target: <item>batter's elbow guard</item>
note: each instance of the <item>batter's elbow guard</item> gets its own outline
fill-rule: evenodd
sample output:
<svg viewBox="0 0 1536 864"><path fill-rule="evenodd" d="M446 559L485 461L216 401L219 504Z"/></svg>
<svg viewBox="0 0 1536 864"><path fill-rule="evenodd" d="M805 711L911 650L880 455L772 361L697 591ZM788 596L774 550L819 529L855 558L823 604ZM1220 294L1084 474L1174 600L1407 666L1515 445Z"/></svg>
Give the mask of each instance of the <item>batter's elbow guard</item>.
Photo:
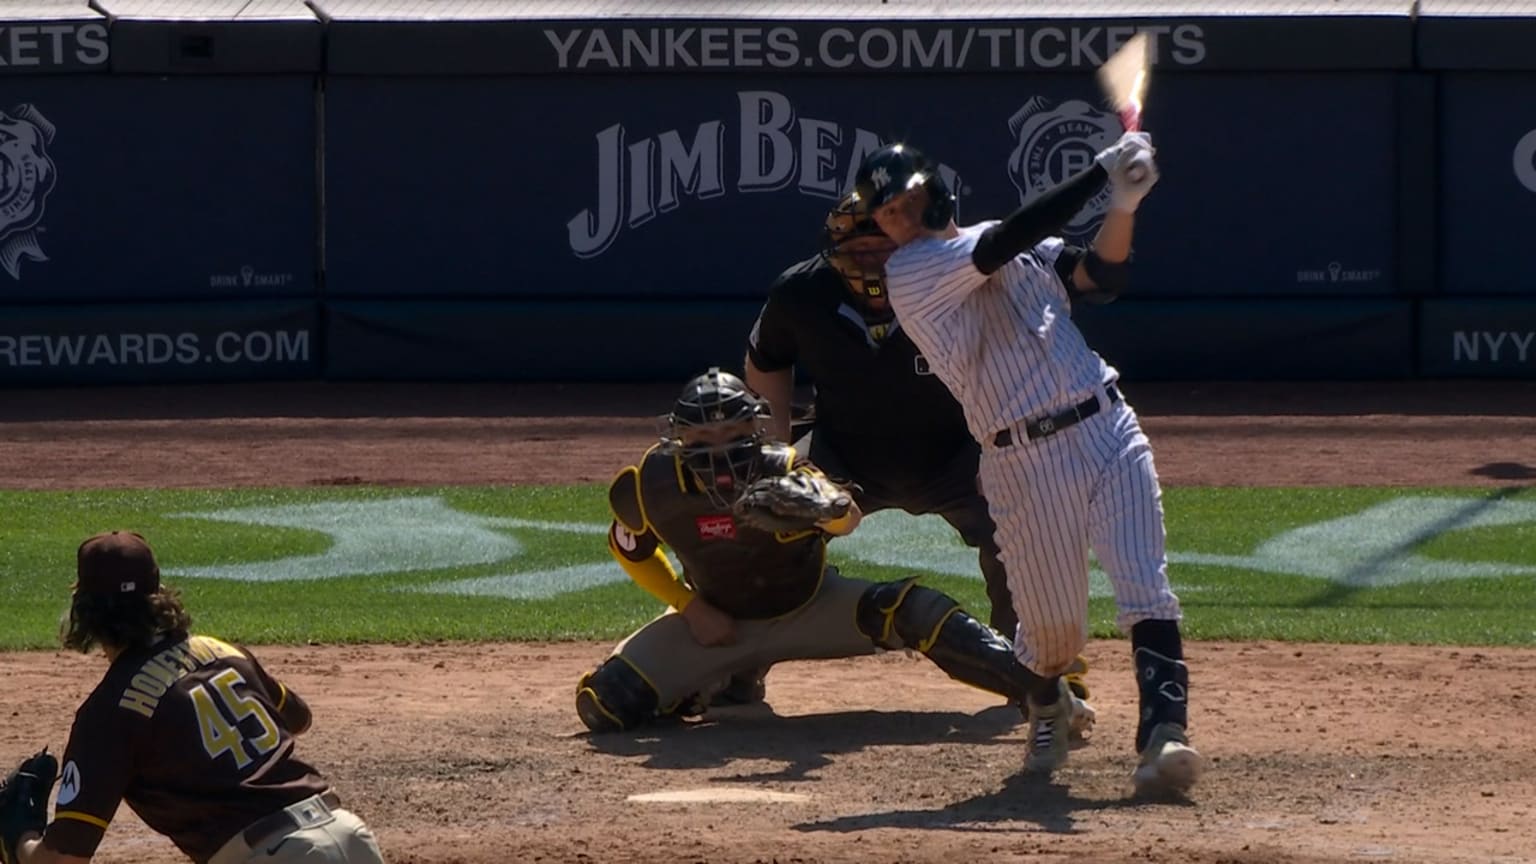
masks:
<svg viewBox="0 0 1536 864"><path fill-rule="evenodd" d="M1130 270L1127 262L1106 262L1090 248L1083 257L1084 270L1096 286L1091 290L1077 292L1077 296L1087 302L1097 304L1107 304L1119 297L1128 287L1130 279Z"/></svg>
<svg viewBox="0 0 1536 864"><path fill-rule="evenodd" d="M583 675L578 682L576 690L576 708L578 715L590 731L599 733L623 731L640 727L655 717L658 703L658 694L646 678L626 660L614 655L593 671Z"/></svg>

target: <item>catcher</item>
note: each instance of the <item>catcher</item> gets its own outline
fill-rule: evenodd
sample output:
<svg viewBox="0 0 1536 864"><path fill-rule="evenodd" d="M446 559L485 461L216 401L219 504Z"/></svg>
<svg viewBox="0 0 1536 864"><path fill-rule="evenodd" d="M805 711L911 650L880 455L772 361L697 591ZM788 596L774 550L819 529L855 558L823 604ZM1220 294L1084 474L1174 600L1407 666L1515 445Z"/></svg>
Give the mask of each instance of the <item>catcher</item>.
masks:
<svg viewBox="0 0 1536 864"><path fill-rule="evenodd" d="M594 732L629 730L661 717L701 713L713 690L737 674L787 660L842 658L875 653L879 648L918 650L955 679L1018 701L1040 680L1018 662L1009 641L962 610L955 599L910 579L876 584L846 577L825 562L828 538L854 531L862 516L851 495L766 432L764 403L736 376L713 368L689 381L667 417L662 441L648 449L639 462L620 471L610 487L609 550L633 580L671 608L620 643L609 658L578 680L575 707L584 724ZM660 547L669 546L684 566L681 580ZM1076 699L1078 727L1091 723L1091 710Z"/></svg>
<svg viewBox="0 0 1536 864"><path fill-rule="evenodd" d="M61 635L63 646L88 653L99 645L110 664L104 678L79 709L65 751L53 822L47 821L47 800L59 765L46 751L24 761L0 791L0 852L5 864L82 864L95 853L121 801L198 864L309 862L383 864L380 849L367 825L343 808L319 772L294 756L294 736L308 730L312 715L304 700L271 677L248 651L212 638L189 634L190 618L174 590L161 586L159 569L148 543L137 533L113 531L88 538L77 551L77 579Z"/></svg>

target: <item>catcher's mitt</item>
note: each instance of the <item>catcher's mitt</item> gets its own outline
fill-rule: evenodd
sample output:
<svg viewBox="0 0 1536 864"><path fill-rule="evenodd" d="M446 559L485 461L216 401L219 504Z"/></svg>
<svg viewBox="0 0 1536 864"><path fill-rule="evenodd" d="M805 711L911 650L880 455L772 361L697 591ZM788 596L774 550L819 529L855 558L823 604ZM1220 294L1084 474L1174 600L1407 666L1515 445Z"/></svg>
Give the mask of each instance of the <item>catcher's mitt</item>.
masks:
<svg viewBox="0 0 1536 864"><path fill-rule="evenodd" d="M57 776L58 764L56 758L45 750L24 760L0 785L0 856L6 864L16 864L19 860L18 847L21 836L29 832L43 832L47 824L48 797Z"/></svg>
<svg viewBox="0 0 1536 864"><path fill-rule="evenodd" d="M818 522L847 515L852 505L852 497L848 492L825 480L798 472L780 476L761 478L748 485L732 507L736 516L750 526L769 532L791 532L812 529Z"/></svg>

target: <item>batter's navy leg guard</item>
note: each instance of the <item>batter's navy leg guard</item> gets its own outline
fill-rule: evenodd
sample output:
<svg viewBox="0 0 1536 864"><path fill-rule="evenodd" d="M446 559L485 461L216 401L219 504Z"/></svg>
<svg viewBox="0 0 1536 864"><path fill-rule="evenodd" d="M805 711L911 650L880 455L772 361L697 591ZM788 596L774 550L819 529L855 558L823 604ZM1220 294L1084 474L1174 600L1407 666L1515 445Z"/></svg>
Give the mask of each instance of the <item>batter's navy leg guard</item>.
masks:
<svg viewBox="0 0 1536 864"><path fill-rule="evenodd" d="M1022 705L1032 690L1042 686L1042 680L1018 661L1011 644L992 629L963 611L952 597L908 580L874 585L859 600L857 619L861 631L880 647L891 648L909 647L921 652L953 679L1006 697Z"/></svg>
<svg viewBox="0 0 1536 864"><path fill-rule="evenodd" d="M1188 668L1184 662L1172 659L1145 647L1135 648L1133 656L1138 678L1140 710L1135 746L1138 753L1144 749L1153 729L1161 723L1174 723L1184 729L1188 729Z"/></svg>
<svg viewBox="0 0 1536 864"><path fill-rule="evenodd" d="M595 670L582 676L577 685L576 700L577 714L592 732L617 732L635 728L649 722L657 715L658 695L654 688L629 662L615 655L607 660Z"/></svg>

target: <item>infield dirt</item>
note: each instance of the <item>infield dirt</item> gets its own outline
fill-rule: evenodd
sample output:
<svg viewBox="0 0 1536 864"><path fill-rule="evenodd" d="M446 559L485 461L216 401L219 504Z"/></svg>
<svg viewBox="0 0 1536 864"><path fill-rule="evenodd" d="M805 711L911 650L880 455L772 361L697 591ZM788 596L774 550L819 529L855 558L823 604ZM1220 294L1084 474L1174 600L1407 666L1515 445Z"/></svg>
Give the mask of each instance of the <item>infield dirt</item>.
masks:
<svg viewBox="0 0 1536 864"><path fill-rule="evenodd" d="M1087 647L1099 728L1049 784L1022 779L1023 731L1016 713L906 654L778 666L769 677L769 704L633 735L587 737L571 707L574 678L608 652L606 643L501 643L489 632L483 644L270 647L257 651L266 665L313 703L317 724L298 746L373 827L391 862L882 862L977 861L1296 862L1328 861L1509 862L1536 860L1536 649L1190 642L1193 737L1213 766L1188 803L1140 803L1129 796L1135 704L1127 642L1096 641ZM0 418L0 486L27 489L238 486L512 484L604 481L649 443L673 386L266 384L243 386L9 391ZM1536 386L1453 381L1447 384L1131 385L1166 485L1368 485L1516 487L1536 482ZM0 727L0 761L9 764L43 744L62 749L74 709L104 671L103 660L58 652L0 654L10 711ZM95 862L151 864L186 860L122 807ZM758 789L806 796L802 802L633 803L637 792Z"/></svg>

